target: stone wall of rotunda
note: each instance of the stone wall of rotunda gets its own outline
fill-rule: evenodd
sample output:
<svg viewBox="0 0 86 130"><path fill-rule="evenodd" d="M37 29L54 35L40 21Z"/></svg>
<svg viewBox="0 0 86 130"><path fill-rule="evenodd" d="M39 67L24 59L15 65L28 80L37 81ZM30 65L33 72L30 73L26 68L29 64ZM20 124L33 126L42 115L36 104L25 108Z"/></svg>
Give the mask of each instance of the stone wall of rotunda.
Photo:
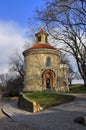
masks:
<svg viewBox="0 0 86 130"><path fill-rule="evenodd" d="M45 89L46 89L46 85L43 84L43 80L42 77L43 79L42 75L44 71L49 70L53 71L55 74L54 86L53 86L55 89L59 87L59 83L58 83L57 82L58 77L61 77L60 68L60 58L58 53L56 53L58 52L53 50L51 51L50 49L50 52L48 48L48 50L40 49L42 50L34 50L32 51L28 54L26 54L25 59L25 68L26 72L25 77L25 84L24 91L41 91ZM51 66L46 66L46 58L49 57L51 58ZM49 51L48 53L46 52ZM59 79L58 81L59 82Z"/></svg>

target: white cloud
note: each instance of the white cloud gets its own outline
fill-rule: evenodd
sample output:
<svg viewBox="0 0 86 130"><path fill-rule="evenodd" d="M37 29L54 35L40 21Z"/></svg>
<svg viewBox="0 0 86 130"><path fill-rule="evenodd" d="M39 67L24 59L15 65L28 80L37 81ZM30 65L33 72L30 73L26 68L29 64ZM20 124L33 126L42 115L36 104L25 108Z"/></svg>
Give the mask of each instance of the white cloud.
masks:
<svg viewBox="0 0 86 130"><path fill-rule="evenodd" d="M83 79L79 79L78 81L78 79L74 79L72 82L72 84L84 84L84 83Z"/></svg>
<svg viewBox="0 0 86 130"><path fill-rule="evenodd" d="M14 50L18 49L22 52L23 51L23 47L25 43L26 39L25 34L25 29L21 27L17 24L11 21L9 22L4 21L0 21L0 73L2 73L7 72L8 68L8 63L9 55L10 57L12 53L13 55Z"/></svg>

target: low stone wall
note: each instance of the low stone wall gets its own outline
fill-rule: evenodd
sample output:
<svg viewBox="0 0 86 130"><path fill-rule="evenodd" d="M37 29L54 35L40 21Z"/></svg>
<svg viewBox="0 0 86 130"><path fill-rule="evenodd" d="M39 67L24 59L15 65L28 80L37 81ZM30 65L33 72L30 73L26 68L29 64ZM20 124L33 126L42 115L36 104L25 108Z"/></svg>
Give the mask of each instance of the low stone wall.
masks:
<svg viewBox="0 0 86 130"><path fill-rule="evenodd" d="M20 94L18 101L18 105L17 103L18 107L19 107L24 110L31 112L38 112L42 110L42 109L38 103L29 99L22 94Z"/></svg>

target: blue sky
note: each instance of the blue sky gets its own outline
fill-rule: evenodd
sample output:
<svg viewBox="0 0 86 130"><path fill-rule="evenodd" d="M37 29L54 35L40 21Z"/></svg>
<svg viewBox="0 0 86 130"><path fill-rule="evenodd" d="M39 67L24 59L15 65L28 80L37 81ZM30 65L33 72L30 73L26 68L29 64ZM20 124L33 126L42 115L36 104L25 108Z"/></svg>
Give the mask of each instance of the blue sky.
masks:
<svg viewBox="0 0 86 130"><path fill-rule="evenodd" d="M33 16L36 8L40 8L38 7L43 6L44 2L43 0L0 0L0 19L4 21L14 21L18 23L22 26L26 26L28 21L28 17L29 18L33 19Z"/></svg>
<svg viewBox="0 0 86 130"><path fill-rule="evenodd" d="M25 42L27 41L26 34L27 28L28 28L28 33L32 33L31 32L28 27L28 19L30 18L32 21L33 19L36 8L40 8L42 6L43 8L44 0L0 0L0 74L8 72L8 65L9 57L16 51L14 50L18 49L22 55L22 51L25 49L24 46ZM36 23L35 19L34 22Z"/></svg>

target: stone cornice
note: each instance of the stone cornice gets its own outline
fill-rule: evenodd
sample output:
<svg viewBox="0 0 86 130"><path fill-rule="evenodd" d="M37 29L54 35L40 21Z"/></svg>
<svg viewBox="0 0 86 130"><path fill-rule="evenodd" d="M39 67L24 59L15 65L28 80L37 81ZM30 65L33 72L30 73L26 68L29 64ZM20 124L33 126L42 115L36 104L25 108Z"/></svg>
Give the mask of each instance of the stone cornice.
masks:
<svg viewBox="0 0 86 130"><path fill-rule="evenodd" d="M60 51L52 49L50 49L42 48L44 49L40 48L42 49L37 49L29 50L25 50L23 53L24 56L26 56L34 54L52 54L60 56Z"/></svg>

